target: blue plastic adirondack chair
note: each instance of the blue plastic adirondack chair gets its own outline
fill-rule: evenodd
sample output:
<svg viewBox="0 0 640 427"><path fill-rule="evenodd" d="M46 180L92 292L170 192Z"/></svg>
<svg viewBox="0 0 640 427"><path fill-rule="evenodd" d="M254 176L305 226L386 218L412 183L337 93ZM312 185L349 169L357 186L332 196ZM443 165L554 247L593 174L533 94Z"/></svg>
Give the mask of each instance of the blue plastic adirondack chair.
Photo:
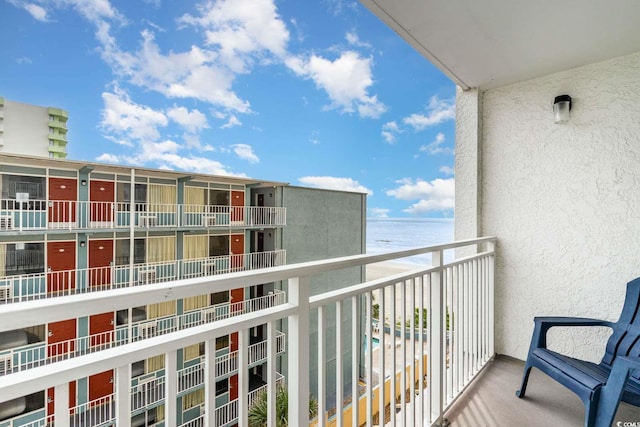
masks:
<svg viewBox="0 0 640 427"><path fill-rule="evenodd" d="M621 400L636 406L640 406L640 277L627 284L627 292L622 312L618 321L614 323L595 319L559 317L538 317L534 318L535 326L527 359L524 370L521 388L515 393L519 398L524 397L531 368L536 367L578 395L585 405L585 427L610 427ZM569 357L547 349L546 335L548 330L555 326L608 326L614 331L607 343L605 354L601 362L597 364Z"/></svg>

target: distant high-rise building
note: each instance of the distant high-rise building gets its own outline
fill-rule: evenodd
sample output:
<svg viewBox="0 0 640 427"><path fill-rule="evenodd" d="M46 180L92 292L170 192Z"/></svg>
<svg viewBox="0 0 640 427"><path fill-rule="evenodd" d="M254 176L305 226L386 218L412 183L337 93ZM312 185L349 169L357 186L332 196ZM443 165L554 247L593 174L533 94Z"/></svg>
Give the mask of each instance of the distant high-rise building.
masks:
<svg viewBox="0 0 640 427"><path fill-rule="evenodd" d="M54 158L66 158L67 154L67 128L68 112L59 108L38 106L7 100L0 96L0 153L7 153Z"/></svg>

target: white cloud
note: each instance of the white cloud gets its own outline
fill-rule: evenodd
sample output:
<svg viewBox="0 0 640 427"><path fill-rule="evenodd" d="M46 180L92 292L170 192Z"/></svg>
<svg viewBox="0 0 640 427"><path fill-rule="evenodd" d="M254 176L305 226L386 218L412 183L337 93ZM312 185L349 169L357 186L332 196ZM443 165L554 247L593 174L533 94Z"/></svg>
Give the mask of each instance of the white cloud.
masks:
<svg viewBox="0 0 640 427"><path fill-rule="evenodd" d="M61 4L71 5L86 19L92 23L101 25L106 20L115 20L121 23L125 23L126 19L110 4L109 0L61 0Z"/></svg>
<svg viewBox="0 0 640 427"><path fill-rule="evenodd" d="M251 111L248 101L240 99L233 91L234 73L217 63L218 55L214 52L194 46L188 51L180 53L170 52L166 55L161 52L152 32L145 30L142 34L142 43L138 51L133 53L124 52L119 49L112 38L108 37L103 43L103 58L112 65L114 72L118 75L129 78L132 83L138 86L154 90L170 98L195 98L226 109L245 113Z"/></svg>
<svg viewBox="0 0 640 427"><path fill-rule="evenodd" d="M371 48L370 44L366 42L362 42L359 38L358 34L354 31L348 32L346 33L345 37L348 43L351 45L358 47Z"/></svg>
<svg viewBox="0 0 640 427"><path fill-rule="evenodd" d="M369 216L375 218L388 218L388 214L390 211L390 209L380 208L369 208Z"/></svg>
<svg viewBox="0 0 640 427"><path fill-rule="evenodd" d="M107 153L102 154L96 158L96 161L100 162L111 163L116 163L114 164L120 163L119 157L115 155Z"/></svg>
<svg viewBox="0 0 640 427"><path fill-rule="evenodd" d="M306 176L298 179L299 182L310 187L335 190L365 193L369 195L373 195L373 191L360 184L359 182L350 178L323 176Z"/></svg>
<svg viewBox="0 0 640 427"><path fill-rule="evenodd" d="M381 134L386 143L390 144L394 144L397 140L397 134L401 132L401 131L395 121L391 121L384 124L382 128Z"/></svg>
<svg viewBox="0 0 640 427"><path fill-rule="evenodd" d="M368 90L373 83L372 74L372 58L362 58L356 51L346 51L338 58L333 61L314 54L307 58L301 57L288 57L285 64L295 73L303 78L312 79L315 83L317 88L325 90L331 101L328 109L340 108L344 112L351 113L357 111L361 117L377 118L386 111L386 106L378 100L376 95L369 95Z"/></svg>
<svg viewBox="0 0 640 427"><path fill-rule="evenodd" d="M236 73L247 72L247 67L251 65L255 59L264 59L268 54L278 57L283 57L286 52L286 47L289 40L289 33L284 23L278 14L273 0L219 0L207 2L198 7L200 15L196 17L186 14L178 20L182 23L196 26L204 31L207 44L217 46L219 50L219 60Z"/></svg>
<svg viewBox="0 0 640 427"><path fill-rule="evenodd" d="M42 7L38 5L31 3L27 3L23 5L23 6L26 11L35 19L42 22L46 22L49 20L47 15L47 11Z"/></svg>
<svg viewBox="0 0 640 427"><path fill-rule="evenodd" d="M425 128L439 124L445 121L455 119L455 103L451 100L440 100L437 96L433 96L430 100L427 114L421 114L415 113L403 119L404 123L413 127L417 131L424 130Z"/></svg>
<svg viewBox="0 0 640 427"><path fill-rule="evenodd" d="M234 174L227 170L225 166L219 162L211 159L195 156L183 157L176 154L171 154L167 153L159 156L156 160L161 167L172 170L195 171L193 172L227 176L246 176L243 174Z"/></svg>
<svg viewBox="0 0 640 427"><path fill-rule="evenodd" d="M423 152L426 152L431 155L442 154L453 154L453 150L450 148L442 146L446 139L444 134L440 132L436 136L435 140L428 144L420 147L419 150Z"/></svg>
<svg viewBox="0 0 640 427"><path fill-rule="evenodd" d="M167 111L167 116L190 132L195 133L200 130L207 127L207 120L205 115L196 109L190 111L184 107L177 107L175 106Z"/></svg>
<svg viewBox="0 0 640 427"><path fill-rule="evenodd" d="M21 65L26 64L32 64L32 60L28 57L24 56L17 59L16 60L17 63Z"/></svg>
<svg viewBox="0 0 640 427"><path fill-rule="evenodd" d="M253 152L253 148L249 145L245 144L236 144L231 146L235 154L242 159L249 161L251 163L259 163L260 161L257 155Z"/></svg>
<svg viewBox="0 0 640 427"><path fill-rule="evenodd" d="M121 137L126 137L127 139L150 140L157 140L161 136L157 128L167 126L168 120L164 113L154 110L150 107L134 103L130 98L126 92L116 87L114 93L104 92L102 96L104 103L104 108L102 111L102 120L100 124L103 129L108 132L112 132Z"/></svg>
<svg viewBox="0 0 640 427"><path fill-rule="evenodd" d="M242 125L242 122L234 115L230 115L227 122L221 126L219 127L222 129L232 128L233 127Z"/></svg>
<svg viewBox="0 0 640 427"><path fill-rule="evenodd" d="M419 200L404 211L413 215L425 214L431 211L447 211L454 208L455 198L455 182L453 178L443 179L438 178L429 182L419 179L414 181L408 178L396 182L400 185L395 189L386 191L386 194L401 200Z"/></svg>
<svg viewBox="0 0 640 427"><path fill-rule="evenodd" d="M7 0L9 3L18 8L22 8L26 11L35 19L42 22L49 22L48 11L43 7L34 3L31 3L24 0Z"/></svg>
<svg viewBox="0 0 640 427"><path fill-rule="evenodd" d="M443 166L438 170L441 172L446 175L454 175L454 169L448 166Z"/></svg>

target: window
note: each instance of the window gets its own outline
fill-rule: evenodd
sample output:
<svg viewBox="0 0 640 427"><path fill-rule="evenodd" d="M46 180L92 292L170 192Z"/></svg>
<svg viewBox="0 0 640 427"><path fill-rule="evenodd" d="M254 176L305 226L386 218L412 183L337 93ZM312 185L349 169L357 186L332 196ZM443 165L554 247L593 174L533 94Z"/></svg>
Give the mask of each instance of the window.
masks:
<svg viewBox="0 0 640 427"><path fill-rule="evenodd" d="M126 265L130 263L130 248L129 239L121 239L116 241L116 265ZM145 239L134 239L134 264L140 264L146 262L146 250Z"/></svg>
<svg viewBox="0 0 640 427"><path fill-rule="evenodd" d="M209 257L218 256L229 255L229 235L219 235L217 236L210 236L209 241Z"/></svg>
<svg viewBox="0 0 640 427"><path fill-rule="evenodd" d="M16 244L6 244L5 265L5 274L9 276L44 272L44 262L45 254L44 243L16 243Z"/></svg>
<svg viewBox="0 0 640 427"><path fill-rule="evenodd" d="M230 195L229 191L214 190L212 188L209 192L209 205L214 206L230 206Z"/></svg>
<svg viewBox="0 0 640 427"><path fill-rule="evenodd" d="M227 392L228 392L229 388L229 380L227 379L223 379L223 380L216 382L216 396L218 396Z"/></svg>
<svg viewBox="0 0 640 427"><path fill-rule="evenodd" d="M229 347L229 337L228 335L226 336L216 338L216 350L220 350Z"/></svg>
<svg viewBox="0 0 640 427"><path fill-rule="evenodd" d="M197 390L183 396L183 411L187 410L200 405L204 403L204 388Z"/></svg>
<svg viewBox="0 0 640 427"><path fill-rule="evenodd" d="M2 175L2 209L42 210L46 209L46 182L44 177L25 176L13 175Z"/></svg>
<svg viewBox="0 0 640 427"><path fill-rule="evenodd" d="M229 300L229 291L222 291L224 292L220 292L211 294L210 305L216 305L222 303L228 302Z"/></svg>
<svg viewBox="0 0 640 427"><path fill-rule="evenodd" d="M137 203L136 210L139 211L146 211L147 195L147 184L135 184L134 195L134 203ZM130 183L124 182L119 182L117 185L117 202L131 202L131 187ZM119 208L120 210L127 211L131 208L129 203L120 203Z"/></svg>

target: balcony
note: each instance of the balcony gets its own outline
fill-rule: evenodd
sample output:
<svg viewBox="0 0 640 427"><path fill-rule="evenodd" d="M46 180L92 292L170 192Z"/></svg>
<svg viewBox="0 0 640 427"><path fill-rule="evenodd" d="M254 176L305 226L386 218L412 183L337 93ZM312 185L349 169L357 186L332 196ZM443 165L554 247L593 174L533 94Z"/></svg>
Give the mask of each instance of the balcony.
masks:
<svg viewBox="0 0 640 427"><path fill-rule="evenodd" d="M14 199L1 199L0 204L0 232L7 231L88 230L106 230L135 228L146 229L186 229L231 228L235 227L248 228L281 227L286 225L286 208L245 206L236 207L224 206L139 203L134 203L132 211L130 202L103 202L40 200L19 201ZM64 147L60 145L59 149L64 151Z"/></svg>
<svg viewBox="0 0 640 427"><path fill-rule="evenodd" d="M143 340L234 317L284 304L286 296L281 290L272 294L235 303L224 303L174 316L168 316L117 326L115 330L48 344L42 341L0 350L0 376L31 369L35 367L85 355ZM217 377L237 372L237 350L218 357L215 362ZM266 343L263 341L249 346L248 350L250 367L262 363L266 360ZM277 331L277 354L284 352L285 344L285 335ZM197 378L200 373L189 370L192 376L184 375L186 383L193 387L198 385L193 378ZM10 332L4 332L5 336L14 337Z"/></svg>
<svg viewBox="0 0 640 427"><path fill-rule="evenodd" d="M211 425L224 425L223 421L246 426L249 403L249 370L255 360L263 361L263 376L268 379L266 391L270 401L274 402L277 379L276 360L279 349L276 326L282 323L287 327L286 362L290 425L310 425L307 411L310 393L318 398L319 417L314 422L324 426L328 417L340 424L348 418L372 425L375 414L397 408L400 425L434 424L444 416L452 404L494 357L493 340L493 292L494 238L482 238L439 246L379 255L360 255L223 275L105 291L100 293L73 295L43 301L37 300L0 306L0 331L26 328L33 324L67 319L70 312L79 317L102 311L128 308L135 299L148 304L165 301L168 291L174 299L205 293L212 288L222 291L282 280L288 282L288 299L286 303L178 330L167 329L166 333L80 355L0 377L0 402L50 387L56 387L56 397L68 395L69 382L110 369L115 369L116 396L130 395L130 364L161 353L169 360L176 360L177 350L201 342L205 343L203 378L205 401L200 416ZM318 274L411 256L430 253L433 265L350 286L310 297L311 278ZM238 331L238 353L233 364L238 373L238 400L225 405L216 405L214 386L219 359L214 357L216 337L228 335ZM166 420L175 419L179 374L173 363L165 366L165 410ZM115 416L115 425L127 425L132 409L131 399L117 399L119 403ZM260 349L251 346L250 329L265 324L267 339ZM329 372L325 362L335 359L335 390L327 390ZM56 411L55 426L69 426L65 413ZM375 313L386 325L387 333L374 319L374 304L378 306ZM471 255L458 257L452 251L463 248ZM345 341L347 333L362 338ZM344 355L342 349L350 349L354 357ZM311 386L310 371L317 385ZM311 333L310 324L318 325ZM374 336L380 341L374 347ZM276 417L272 409L268 417Z"/></svg>
<svg viewBox="0 0 640 427"><path fill-rule="evenodd" d="M59 120L49 120L48 125L51 128L59 129L64 132L68 131L67 130L67 126L66 122Z"/></svg>
<svg viewBox="0 0 640 427"><path fill-rule="evenodd" d="M0 277L0 304L16 303L26 301L89 293L154 284L219 275L231 272L244 271L278 266L286 264L286 250L281 250L269 251L182 260L129 265L122 265L58 271Z"/></svg>

